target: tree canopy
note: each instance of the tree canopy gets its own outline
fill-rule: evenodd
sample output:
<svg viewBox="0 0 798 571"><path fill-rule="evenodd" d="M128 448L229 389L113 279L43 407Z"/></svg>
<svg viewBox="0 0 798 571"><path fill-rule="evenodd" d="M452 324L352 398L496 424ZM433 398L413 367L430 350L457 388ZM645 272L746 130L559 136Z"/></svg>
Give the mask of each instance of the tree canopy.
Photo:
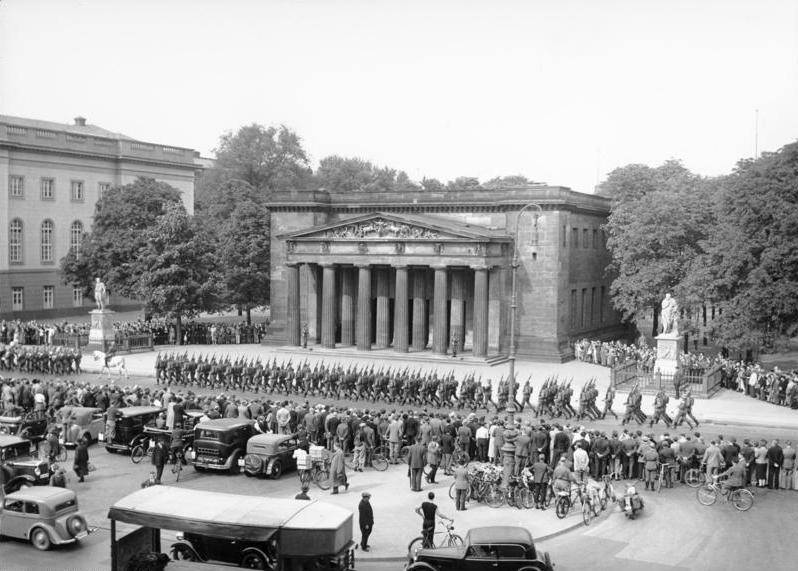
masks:
<svg viewBox="0 0 798 571"><path fill-rule="evenodd" d="M94 277L102 277L110 291L128 297L135 297L138 274L137 261L140 250L147 244L146 233L170 206L181 204L180 192L169 185L147 178L139 178L131 184L112 188L106 192L96 205L91 231L85 235L81 245L77 250L71 250L61 261L61 273L64 283L82 287L86 296L90 296L93 289Z"/></svg>

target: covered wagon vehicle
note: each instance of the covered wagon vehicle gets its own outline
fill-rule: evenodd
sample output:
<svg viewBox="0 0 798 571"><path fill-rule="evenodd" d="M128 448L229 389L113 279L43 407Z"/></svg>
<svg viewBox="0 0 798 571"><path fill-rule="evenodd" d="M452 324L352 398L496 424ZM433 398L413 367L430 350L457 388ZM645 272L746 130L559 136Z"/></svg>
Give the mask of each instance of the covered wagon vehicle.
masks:
<svg viewBox="0 0 798 571"><path fill-rule="evenodd" d="M246 568L276 571L292 571L296 569L321 569L333 571L354 570L353 515L351 511L334 505L316 501L289 500L200 491L166 486L153 486L135 492L120 500L110 508L108 516L111 522L112 571L124 570L130 556L137 551L169 552L174 560L202 563L225 563ZM177 542L169 546L161 546L161 530L177 531ZM126 535L117 537L117 522L141 526Z"/></svg>
<svg viewBox="0 0 798 571"><path fill-rule="evenodd" d="M532 536L526 528L511 526L489 526L470 529L462 546L431 549L422 549L414 553L406 568L407 571L552 571L554 567L546 551L541 553L536 550Z"/></svg>
<svg viewBox="0 0 798 571"><path fill-rule="evenodd" d="M120 451L129 453L133 447L137 445L146 425L150 424L165 409L157 406L136 406L132 407L125 407L117 409L117 416L113 436L102 432L98 434L98 441L104 442L107 451L113 453Z"/></svg>
<svg viewBox="0 0 798 571"><path fill-rule="evenodd" d="M34 486L44 486L49 484L49 480L53 472L53 467L45 460L41 460L31 457L31 442L16 436L0 435L0 480L4 493L8 494L23 488Z"/></svg>
<svg viewBox="0 0 798 571"><path fill-rule="evenodd" d="M80 514L75 492L65 488L45 486L20 490L9 495L4 499L0 513L0 536L26 540L39 550L47 550L53 545L59 545L73 543L88 536L90 531L84 517Z"/></svg>
<svg viewBox="0 0 798 571"><path fill-rule="evenodd" d="M67 405L58 410L60 421L66 428L62 432L61 443L68 447L75 447L81 438L85 438L88 443L96 442L100 433L104 431L105 423L102 410L96 407L87 407Z"/></svg>
<svg viewBox="0 0 798 571"><path fill-rule="evenodd" d="M307 451L308 441L301 442L297 439L297 435L275 434L259 434L250 438L247 443L246 456L240 461L247 476L269 477L273 479L279 479L284 472L296 469L296 460L293 455L295 450L302 448Z"/></svg>

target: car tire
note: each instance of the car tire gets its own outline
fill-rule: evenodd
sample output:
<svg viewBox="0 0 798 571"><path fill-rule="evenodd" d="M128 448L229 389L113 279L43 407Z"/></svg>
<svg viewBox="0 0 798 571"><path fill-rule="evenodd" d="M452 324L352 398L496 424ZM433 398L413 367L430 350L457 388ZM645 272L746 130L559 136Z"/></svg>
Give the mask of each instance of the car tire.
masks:
<svg viewBox="0 0 798 571"><path fill-rule="evenodd" d="M46 551L50 549L51 545L51 540L47 531L40 527L36 527L31 533L30 538L30 543L36 548L41 551Z"/></svg>
<svg viewBox="0 0 798 571"><path fill-rule="evenodd" d="M132 449L130 458L131 458L132 463L137 464L142 460L146 453L145 448L141 445L137 445Z"/></svg>
<svg viewBox="0 0 798 571"><path fill-rule="evenodd" d="M244 554L239 565L242 568L251 569L266 570L273 569L265 555L265 554L256 549L252 549Z"/></svg>
<svg viewBox="0 0 798 571"><path fill-rule="evenodd" d="M407 566L406 571L435 571L437 570L426 562L415 562Z"/></svg>
<svg viewBox="0 0 798 571"><path fill-rule="evenodd" d="M275 459L270 463L269 468L269 477L274 480L278 480L281 476L283 471L282 463L279 459Z"/></svg>
<svg viewBox="0 0 798 571"><path fill-rule="evenodd" d="M240 452L233 453L231 464L228 472L232 475L238 475L241 471L239 464L238 466L238 461L241 456Z"/></svg>

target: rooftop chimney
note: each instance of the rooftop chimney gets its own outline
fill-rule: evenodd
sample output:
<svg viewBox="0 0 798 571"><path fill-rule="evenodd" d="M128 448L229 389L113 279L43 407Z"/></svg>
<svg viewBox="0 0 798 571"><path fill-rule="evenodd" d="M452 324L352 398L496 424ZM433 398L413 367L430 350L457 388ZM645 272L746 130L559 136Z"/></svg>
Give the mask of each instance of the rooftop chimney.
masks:
<svg viewBox="0 0 798 571"><path fill-rule="evenodd" d="M86 124L86 118L81 116L79 116L74 118L74 122L76 126L85 126Z"/></svg>

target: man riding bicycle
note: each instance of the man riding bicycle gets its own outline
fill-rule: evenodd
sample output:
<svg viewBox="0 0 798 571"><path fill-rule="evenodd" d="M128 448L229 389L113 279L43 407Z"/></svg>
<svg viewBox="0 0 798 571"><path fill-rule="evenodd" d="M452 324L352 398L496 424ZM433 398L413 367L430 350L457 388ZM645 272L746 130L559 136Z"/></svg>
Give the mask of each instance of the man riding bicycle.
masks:
<svg viewBox="0 0 798 571"><path fill-rule="evenodd" d="M722 489L726 492L730 492L744 487L746 479L747 471L746 461L744 457L740 456L737 462L733 464L730 468L723 472L713 476L713 480L717 482L720 478L727 477L722 483Z"/></svg>

